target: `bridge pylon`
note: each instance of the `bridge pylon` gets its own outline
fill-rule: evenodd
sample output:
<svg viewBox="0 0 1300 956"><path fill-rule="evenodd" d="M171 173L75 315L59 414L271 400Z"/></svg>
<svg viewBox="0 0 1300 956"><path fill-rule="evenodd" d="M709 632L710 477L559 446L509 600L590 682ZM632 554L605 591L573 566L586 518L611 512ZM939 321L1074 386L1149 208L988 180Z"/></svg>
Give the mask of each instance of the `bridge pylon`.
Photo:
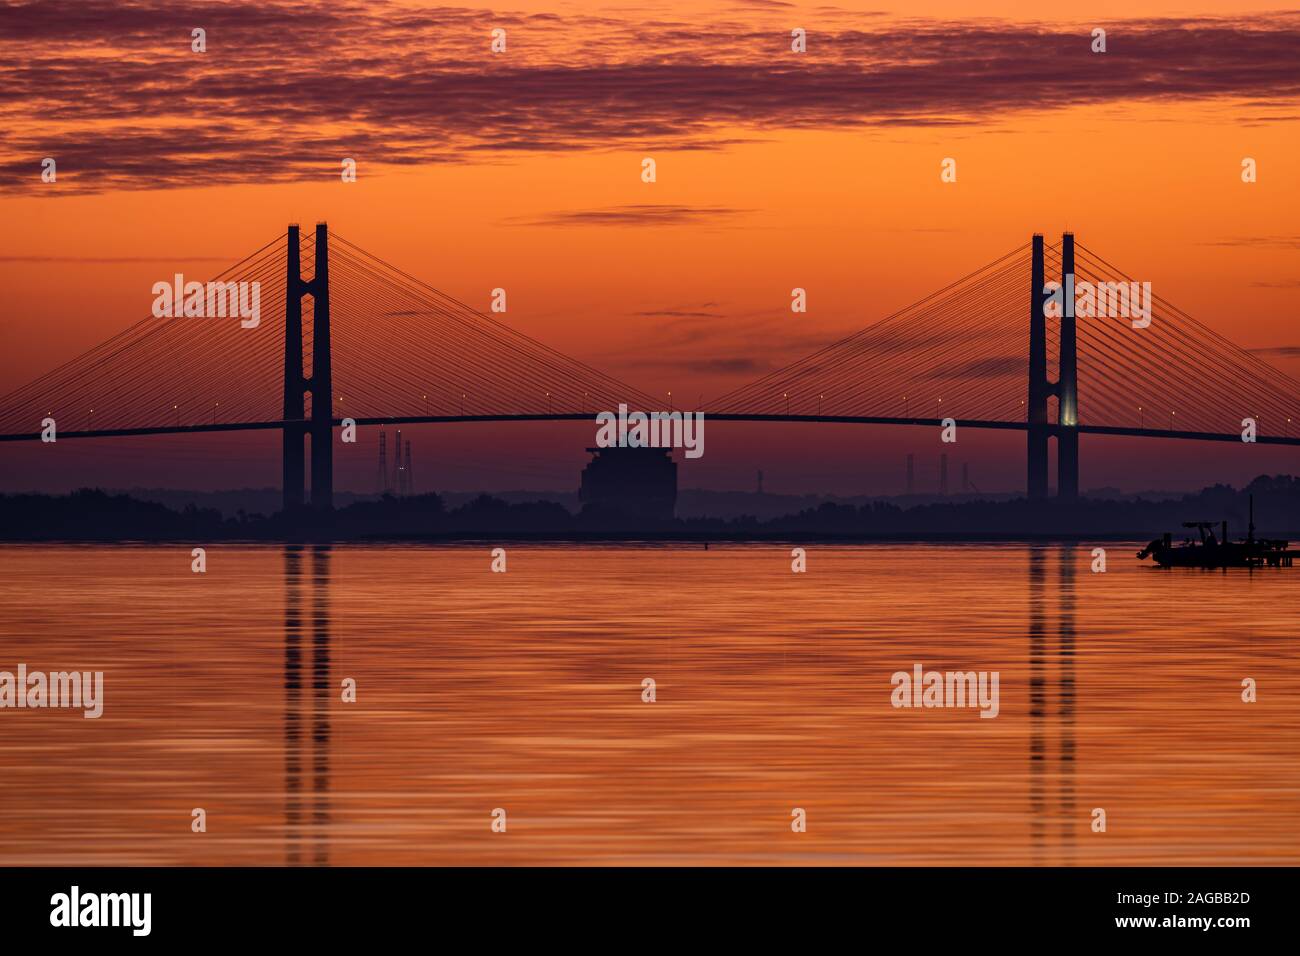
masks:
<svg viewBox="0 0 1300 956"><path fill-rule="evenodd" d="M1060 325L1057 381L1049 381L1047 373L1047 303L1054 295L1046 287L1044 236L1035 233L1032 243L1030 316L1030 344L1027 413L1027 494L1032 499L1044 499L1048 496L1049 438L1057 439L1058 496L1067 501L1078 496L1078 416L1076 323L1074 313L1074 235L1066 232L1062 237L1061 257L1062 271L1059 296L1060 308L1056 310ZM1056 422L1050 422L1049 398L1057 397Z"/></svg>
<svg viewBox="0 0 1300 956"><path fill-rule="evenodd" d="M301 277L299 226L295 224L288 227L283 416L283 507L287 512L302 507L305 501L306 466L304 438L311 435L311 504L314 509L332 510L333 471L332 467L333 393L331 363L328 258L328 234L326 223L317 223L315 235L315 260L313 277L309 282ZM302 301L303 295L312 295L313 327L310 377L304 376ZM306 394L312 394L311 419L306 419Z"/></svg>

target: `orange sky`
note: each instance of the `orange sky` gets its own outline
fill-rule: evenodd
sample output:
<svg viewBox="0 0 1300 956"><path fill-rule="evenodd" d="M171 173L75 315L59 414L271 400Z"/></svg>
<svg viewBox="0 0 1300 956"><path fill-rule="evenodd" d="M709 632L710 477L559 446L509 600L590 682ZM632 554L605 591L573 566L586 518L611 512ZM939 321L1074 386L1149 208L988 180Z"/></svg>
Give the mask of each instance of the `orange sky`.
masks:
<svg viewBox="0 0 1300 956"><path fill-rule="evenodd" d="M353 39L344 48L364 77L386 71L455 69L462 96L488 105L517 87L469 85L504 69L523 92L561 82L551 69L587 68L572 105L539 100L507 120L522 142L502 148L503 121L485 104L444 127L419 115L446 113L437 102L398 105L399 137L374 116L357 119L375 98L339 94L338 115L295 119L285 136L308 155L303 169L258 162L259 137L280 136L276 120L253 116L139 114L139 100L124 96L93 116L62 83L2 107L0 121L18 132L0 147L7 182L0 194L0 393L12 389L148 314L152 283L177 271L206 277L283 232L286 222L328 220L332 229L467 303L486 309L492 287L509 290L509 324L653 394L718 395L867 324L1043 232L1054 237L1064 229L1243 347L1271 350L1265 360L1300 378L1295 302L1300 288L1298 57L1243 76L1239 62L1218 65L1202 39L1180 61L1154 17L1197 15L1178 3L1055 5L1041 30L1078 37L1084 53L1070 71L1097 74L1043 101L1039 63L1024 72L1024 106L1005 82L949 83L940 60L881 84L881 90L811 91L823 104L772 101L768 93L790 67L789 28L809 30L808 70L857 69L876 38L944 28L955 59L971 53L959 40L969 28L993 51L1001 27L968 23L965 3L909 4L906 18L773 2L598 5L519 2L513 14L446 13L461 28L412 31L439 44L437 59L413 65L411 49ZM787 443L767 464L770 490L898 491L907 436L878 430L799 437L796 429L720 434L705 460L683 471L683 484L749 487L770 443ZM431 486L572 487L585 430L519 438L545 478L512 475L492 446L514 438L420 431ZM1269 451L1248 464L1218 448L1185 444L1150 451L1135 475L1130 451L1084 458L1083 484L1134 487L1248 478L1263 470L1295 470L1294 453ZM160 75L195 69L187 34L156 55L154 42L116 48L110 31L63 43L55 28L24 42L33 63L51 65L69 49L96 59L155 62ZM654 78L677 62L700 64L700 84L754 56L777 72L747 87L730 73L707 103L736 103L713 114L681 77ZM1023 479L1022 438L993 437L969 451L994 491ZM220 166L186 174L185 130L243 123L242 133L218 144ZM195 83L217 84L226 66L244 71L249 50L225 50L227 33L211 30ZM1295 52L1300 20L1247 14L1213 22L1219 29L1280 29ZM1041 4L1002 3L979 8L1015 34L1043 17ZM73 142L99 163L60 162L58 184L41 184L39 159ZM1119 83L1114 72L1132 68L1129 31L1166 57ZM303 37L303 51L282 42L285 69L326 58ZM641 76L603 102L600 85L628 65ZM509 52L495 59L486 50L492 23L508 23ZM130 145L142 129L166 134L156 155ZM660 126L636 134L637 89ZM278 480L273 455L251 467L253 485ZM1087 55L1091 27L1108 29L1108 53ZM474 466L439 472L432 445ZM342 156L357 159L359 182L342 184L336 169ZM808 289L809 313L790 313L790 289ZM255 86L270 108L288 109L282 90ZM172 481L199 486L179 452ZM1242 157L1258 161L1258 183L1241 182ZM957 159L958 182L940 182L942 158ZM18 464L3 477L6 487L32 486ZM640 181L643 157L657 160L657 183ZM564 123L564 110L590 110L591 123ZM323 76L346 87L336 64L319 64ZM131 154L117 164L97 136ZM352 475L365 491L365 462ZM1200 69L1180 90L1182 70ZM560 21L526 17L555 10Z"/></svg>

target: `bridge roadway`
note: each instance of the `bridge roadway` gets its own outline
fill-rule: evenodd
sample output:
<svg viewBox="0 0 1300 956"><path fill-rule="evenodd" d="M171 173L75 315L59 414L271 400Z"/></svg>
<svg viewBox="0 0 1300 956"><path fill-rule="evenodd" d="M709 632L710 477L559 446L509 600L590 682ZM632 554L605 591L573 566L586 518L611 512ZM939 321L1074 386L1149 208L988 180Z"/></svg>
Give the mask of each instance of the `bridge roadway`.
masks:
<svg viewBox="0 0 1300 956"><path fill-rule="evenodd" d="M116 429L56 431L56 438L104 438L146 435L181 434L278 429L293 426L310 429L311 419L243 423L220 423ZM740 422L842 423L847 424L942 427L943 421L938 418L729 413L705 413L706 420ZM449 415L424 415L353 419L358 426L493 422L584 421L595 424L595 413L546 413L541 414ZM1241 442L1240 432L1222 433L1131 427L1079 425L1073 428L1081 435L1107 435L1149 438ZM957 427L1019 431L1027 431L1030 426L1024 421L1011 422L955 419ZM1255 438L1257 444L1300 445L1300 436L1260 435ZM28 433L0 435L0 441L40 440L41 429ZM1051 436L1065 427L1050 424L1043 426ZM342 419L334 419L334 427L340 427Z"/></svg>

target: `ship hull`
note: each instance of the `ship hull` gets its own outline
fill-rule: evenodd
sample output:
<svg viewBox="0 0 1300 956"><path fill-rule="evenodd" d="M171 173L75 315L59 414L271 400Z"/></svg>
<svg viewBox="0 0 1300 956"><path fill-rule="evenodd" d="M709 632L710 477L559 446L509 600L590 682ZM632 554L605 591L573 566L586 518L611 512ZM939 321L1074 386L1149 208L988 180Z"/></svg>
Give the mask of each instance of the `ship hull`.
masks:
<svg viewBox="0 0 1300 956"><path fill-rule="evenodd" d="M1157 565L1167 568L1184 567L1206 568L1255 567L1292 567L1294 554L1288 550L1258 547L1232 546L1211 548L1197 545L1165 548L1158 547L1151 550L1150 555Z"/></svg>

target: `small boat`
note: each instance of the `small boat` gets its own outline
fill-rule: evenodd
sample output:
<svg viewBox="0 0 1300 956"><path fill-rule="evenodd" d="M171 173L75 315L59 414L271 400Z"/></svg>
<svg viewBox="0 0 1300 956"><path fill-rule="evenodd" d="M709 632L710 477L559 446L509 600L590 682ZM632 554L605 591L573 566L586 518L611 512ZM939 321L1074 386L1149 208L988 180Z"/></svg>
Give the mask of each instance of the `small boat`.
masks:
<svg viewBox="0 0 1300 956"><path fill-rule="evenodd" d="M1250 516L1247 538L1238 542L1230 542L1226 520L1220 523L1220 535L1216 537L1213 522L1184 522L1182 527L1198 530L1199 541L1188 540L1178 545L1173 545L1170 533L1165 533L1162 538L1151 541L1137 556L1140 560L1150 557L1161 567L1225 568L1230 567L1289 567L1293 565L1294 552L1288 550L1288 541L1280 539L1256 539L1253 518L1253 494L1250 498Z"/></svg>

